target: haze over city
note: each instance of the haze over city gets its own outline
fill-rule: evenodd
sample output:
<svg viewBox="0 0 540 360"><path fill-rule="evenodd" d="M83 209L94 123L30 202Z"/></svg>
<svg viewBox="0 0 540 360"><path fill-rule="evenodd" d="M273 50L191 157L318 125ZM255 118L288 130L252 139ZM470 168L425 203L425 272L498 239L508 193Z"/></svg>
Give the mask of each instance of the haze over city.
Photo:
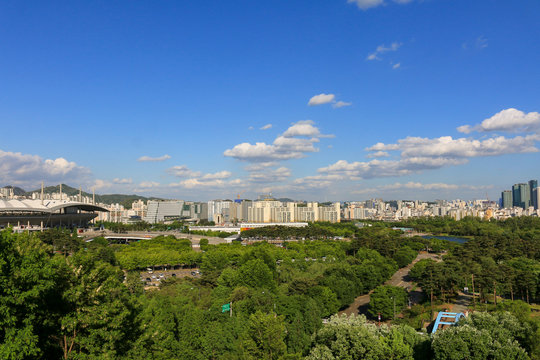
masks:
<svg viewBox="0 0 540 360"><path fill-rule="evenodd" d="M0 4L0 116L3 136L0 146L0 186L11 185L34 191L44 181L46 185L67 184L102 193L128 193L191 200L241 197L254 198L261 193L306 200L337 201L373 198L396 199L498 199L512 184L539 178L540 107L538 95L540 39L539 1L527 0L518 2L443 0L421 1L344 0L327 2L299 1L245 2L106 2L100 3L44 2L26 3L7 1Z"/></svg>

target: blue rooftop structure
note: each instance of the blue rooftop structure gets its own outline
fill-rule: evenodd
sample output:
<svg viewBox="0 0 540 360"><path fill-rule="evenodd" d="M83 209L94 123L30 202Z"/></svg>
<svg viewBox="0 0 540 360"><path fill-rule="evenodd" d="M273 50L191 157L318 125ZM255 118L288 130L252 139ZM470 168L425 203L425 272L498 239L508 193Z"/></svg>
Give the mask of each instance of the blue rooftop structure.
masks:
<svg viewBox="0 0 540 360"><path fill-rule="evenodd" d="M450 325L448 326L455 325L462 317L466 316L462 313L444 312L439 312L431 333L434 334L440 327L443 328L445 324L446 325Z"/></svg>

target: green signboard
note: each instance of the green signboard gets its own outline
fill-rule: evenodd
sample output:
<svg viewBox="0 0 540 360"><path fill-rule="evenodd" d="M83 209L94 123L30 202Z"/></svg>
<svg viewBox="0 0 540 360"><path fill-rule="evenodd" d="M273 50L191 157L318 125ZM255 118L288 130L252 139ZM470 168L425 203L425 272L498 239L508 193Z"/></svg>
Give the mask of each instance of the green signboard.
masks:
<svg viewBox="0 0 540 360"><path fill-rule="evenodd" d="M225 312L230 311L230 303L229 303L222 305L222 313Z"/></svg>

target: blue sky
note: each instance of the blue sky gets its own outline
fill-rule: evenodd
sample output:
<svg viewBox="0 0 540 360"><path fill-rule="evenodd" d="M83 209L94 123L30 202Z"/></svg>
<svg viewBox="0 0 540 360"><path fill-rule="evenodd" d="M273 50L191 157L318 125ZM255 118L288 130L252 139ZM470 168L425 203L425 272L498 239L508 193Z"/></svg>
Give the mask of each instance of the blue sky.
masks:
<svg viewBox="0 0 540 360"><path fill-rule="evenodd" d="M538 178L540 131L540 40L540 4L537 0L509 1L432 0L278 1L149 1L37 2L4 1L0 5L0 184L36 188L43 180L48 186L62 182L102 193L134 193L192 200L254 196L271 191L275 196L314 200L359 200L368 198L405 199L499 198L500 192L515 183Z"/></svg>

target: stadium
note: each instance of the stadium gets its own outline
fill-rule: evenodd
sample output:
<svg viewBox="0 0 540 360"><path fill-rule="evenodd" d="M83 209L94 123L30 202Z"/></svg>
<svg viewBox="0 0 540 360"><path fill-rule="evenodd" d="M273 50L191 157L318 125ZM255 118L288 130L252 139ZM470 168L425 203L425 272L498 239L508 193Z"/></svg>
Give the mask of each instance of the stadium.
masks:
<svg viewBox="0 0 540 360"><path fill-rule="evenodd" d="M97 212L107 212L108 210L100 206L86 203L61 200L34 200L26 199L20 200L13 199L9 200L0 200L0 228L11 226L21 229L39 229L55 227L64 227L68 228L79 227L85 227L93 219L98 216Z"/></svg>

